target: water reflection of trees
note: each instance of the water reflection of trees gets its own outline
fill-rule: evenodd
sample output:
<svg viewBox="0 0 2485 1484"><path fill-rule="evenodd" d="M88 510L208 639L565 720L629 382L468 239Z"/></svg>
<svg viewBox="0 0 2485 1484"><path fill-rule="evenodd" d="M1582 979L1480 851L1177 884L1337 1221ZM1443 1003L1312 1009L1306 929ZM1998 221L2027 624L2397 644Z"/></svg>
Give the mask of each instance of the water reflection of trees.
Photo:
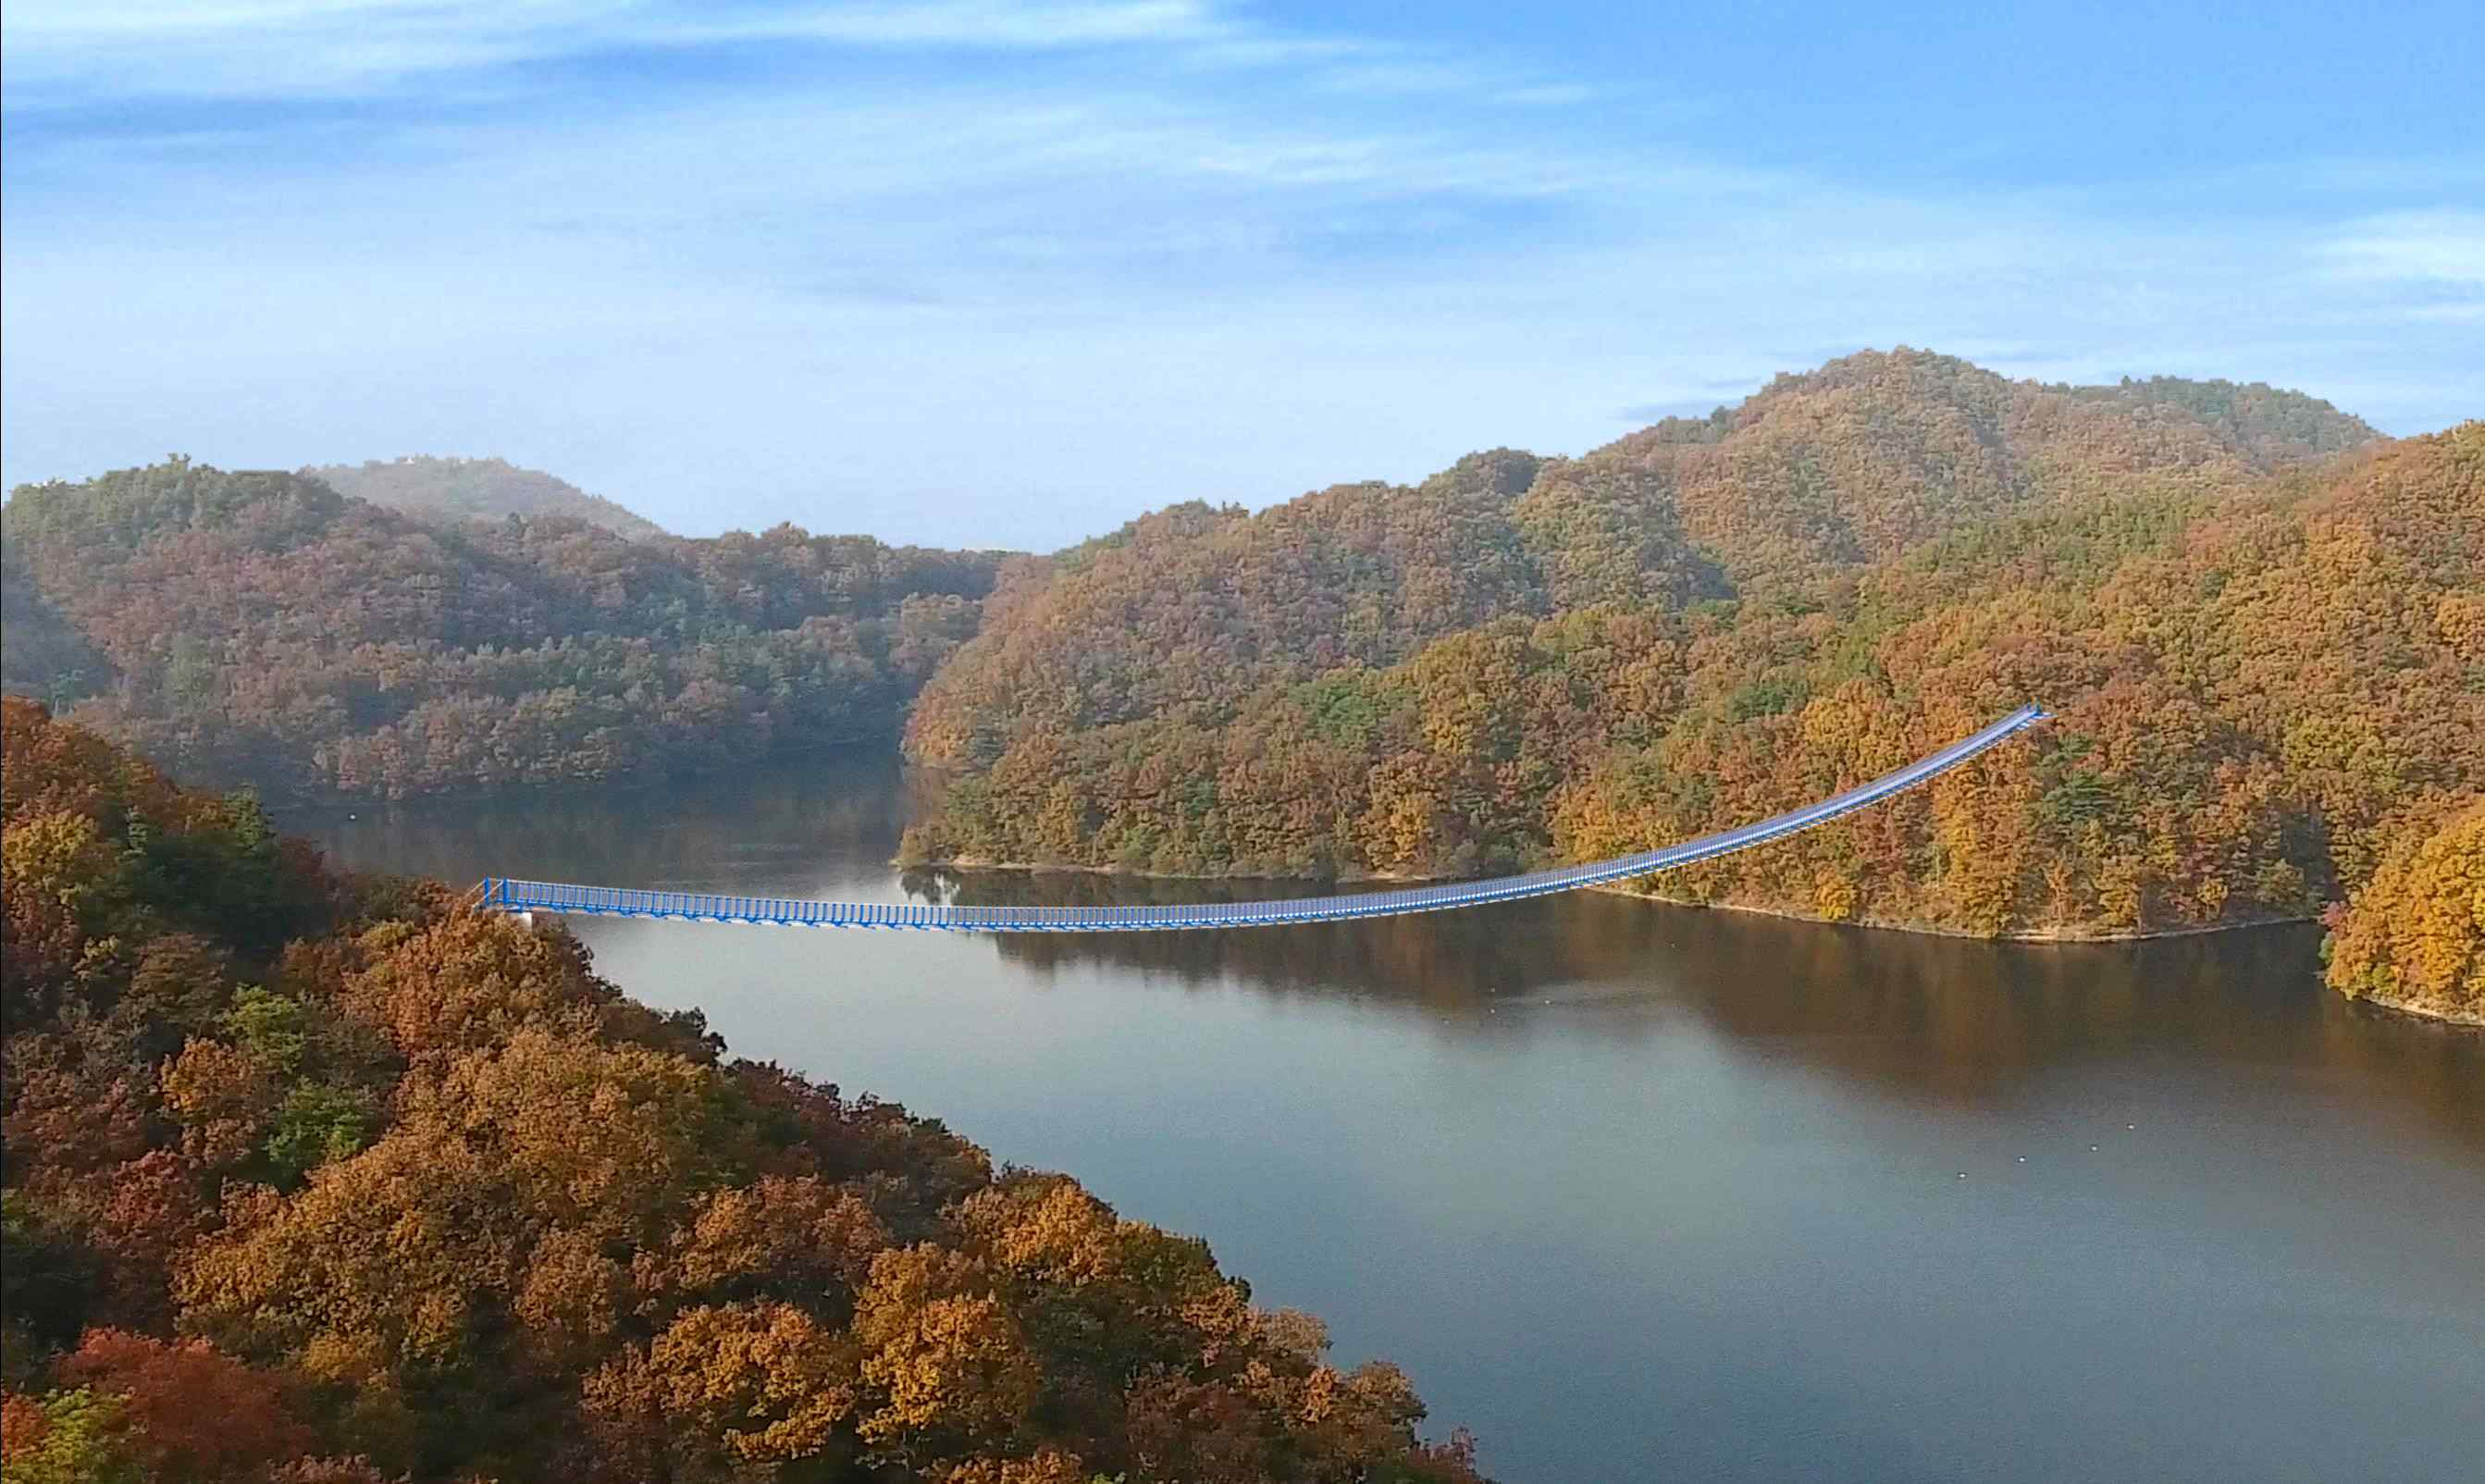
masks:
<svg viewBox="0 0 2485 1484"><path fill-rule="evenodd" d="M1482 1012L1493 995L1521 994L1552 977L1595 972L1577 961L1581 945L1549 928L1543 914L1502 907L1364 921L1211 931L1004 936L997 940L1004 961L1038 969L1087 962L1142 968L1154 975L1195 985L1240 980L1268 991L1329 995L1345 992L1424 1001L1442 1008ZM1241 881L1147 881L1077 873L909 872L904 882L911 896L961 905L1163 905L1321 894L1302 883Z"/></svg>
<svg viewBox="0 0 2485 1484"><path fill-rule="evenodd" d="M1829 926L1587 894L1373 921L1216 931L1007 937L994 940L1001 962L1039 974L1079 965L1139 970L1156 981L1288 996L1356 997L1418 1008L1440 1033L1508 1032L1550 1012L1566 1033L1646 1034L1686 1012L1749 1054L1796 1062L1901 1097L1978 1105L2010 1098L2055 1070L2126 1057L2221 1060L2345 1083L2379 1106L2397 1105L2485 1148L2479 1066L2485 1036L2404 1021L2318 988L2315 929L2280 929L2126 945L2005 945ZM906 809L894 764L848 755L652 792L548 794L478 805L437 803L292 822L354 862L467 880L486 874L808 894L888 860ZM1073 873L915 871L899 880L910 898L972 905L1154 904L1320 894L1303 882L1149 880ZM1554 1002L1514 1021L1507 1008L1517 1000Z"/></svg>
<svg viewBox="0 0 2485 1484"><path fill-rule="evenodd" d="M1438 1023L1481 1027L1487 1012L1513 1001L1552 1002L1566 1017L1593 1015L1610 1034L1632 1034L1684 1010L1743 1048L1867 1084L1887 1096L1960 1104L1993 1103L2022 1093L2050 1072L2135 1056L2258 1066L2343 1082L2485 1147L2479 1070L2485 1036L2404 1020L2335 997L2317 986L2318 929L2288 927L2127 944L2056 945L2006 944L1851 928L1583 894L1367 922L1133 934L1028 935L997 940L1003 960L1042 971L1074 964L1128 967L1190 985L1243 983L1277 994L1352 994L1422 1003ZM972 905L1105 905L1313 894L1271 882L1154 882L1080 874L909 872L907 890L919 899Z"/></svg>
<svg viewBox="0 0 2485 1484"><path fill-rule="evenodd" d="M490 874L655 888L688 884L720 890L790 891L808 865L825 853L885 860L898 834L901 806L895 761L881 756L833 753L738 775L683 780L653 789L554 790L464 801L426 801L353 811L324 811L286 819L287 827L317 840L343 864L465 881ZM754 868L774 879L751 880Z"/></svg>

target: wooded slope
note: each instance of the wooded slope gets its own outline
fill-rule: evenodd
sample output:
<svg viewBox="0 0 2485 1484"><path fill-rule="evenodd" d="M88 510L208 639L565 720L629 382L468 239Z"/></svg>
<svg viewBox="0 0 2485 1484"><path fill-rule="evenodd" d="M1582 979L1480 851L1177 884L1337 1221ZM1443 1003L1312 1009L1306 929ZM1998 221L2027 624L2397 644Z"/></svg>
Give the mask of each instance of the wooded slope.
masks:
<svg viewBox="0 0 2485 1484"><path fill-rule="evenodd" d="M1442 569L1492 573L1511 609L1476 622L1402 623L1358 654L1227 642L1231 664L1150 662L1179 646L1113 638L1101 652L1135 656L1128 675L1090 657L1073 708L1026 684L1079 645L1115 547L1007 601L927 692L909 735L917 756L954 770L942 808L911 837L917 858L1065 862L1173 872L1434 875L1606 858L1762 816L1899 765L2032 699L2061 713L2034 740L1859 818L1656 884L1668 893L1794 913L1987 933L2124 934L2313 913L2363 883L2395 841L2485 787L2485 426L2276 467L2359 434L2303 400L2237 388L2034 389L1925 413L1916 382L1991 390L1953 363L1862 357L1774 388L1781 401L1538 471L1503 509L1541 512L1560 475L1622 455L1669 467L1658 485L1686 491L1689 456L1761 458L1727 424L1768 433L1763 471L1843 470L1793 488L1755 474L1707 505L1677 499L1650 558L1607 562L1641 517L1604 510L1601 536L1549 539L1518 519ZM1147 636L1183 610L1188 553L1178 545L1132 567L1116 588L1120 623ZM1296 516L1272 512L1181 540L1291 546ZM1734 591L1727 601L1630 587L1686 571ZM1983 427L1945 461L1928 455L1924 427ZM1844 429L1816 447L1787 442L1789 426ZM1367 491L1364 504L1425 506L1419 493ZM1799 494L1838 520L1785 517ZM1876 411L1892 397L1920 411L1910 426Z"/></svg>
<svg viewBox="0 0 2485 1484"><path fill-rule="evenodd" d="M529 518L564 515L637 540L664 535L662 528L611 500L591 494L553 475L513 465L501 458L469 458L419 455L388 460L309 467L299 472L347 495L432 522L496 521L513 515Z"/></svg>
<svg viewBox="0 0 2485 1484"><path fill-rule="evenodd" d="M7 688L73 707L78 718L204 781L287 792L398 795L510 784L637 777L747 761L778 749L889 739L906 702L945 653L972 633L998 558L888 546L865 536L815 536L790 527L703 540L629 540L568 517L430 525L288 473L228 472L178 460L80 482L23 487L6 509Z"/></svg>
<svg viewBox="0 0 2485 1484"><path fill-rule="evenodd" d="M1467 1444L1418 1444L1419 1402L1392 1366L1331 1367L1317 1320L1256 1308L1201 1242L1121 1218L1065 1175L996 1170L984 1152L932 1120L724 1053L695 1013L660 1014L620 996L564 932L460 910L445 886L341 877L272 832L255 804L179 790L125 751L14 698L0 704L5 778L0 1132L8 1257L0 1298L0 1467L11 1480L380 1484L388 1478L1034 1484L1279 1478L1324 1484L1474 1484Z"/></svg>
<svg viewBox="0 0 2485 1484"><path fill-rule="evenodd" d="M1673 610L1713 598L1815 606L1837 598L1861 567L2003 516L2135 496L2232 490L2288 462L2370 442L2371 428L2310 398L2259 387L2164 381L2078 390L2011 382L1956 359L1906 351L1860 354L1778 382L1707 420L1671 420L1578 459L1545 459L1506 450L1472 456L1418 486L1339 485L1257 514L1182 505L1013 575L983 631L928 688L909 726L909 755L937 766L986 766L1018 736L1171 716L1209 726L1230 722L1246 697L1344 666L1394 665L1425 643L1501 618L1542 618L1601 605Z"/></svg>

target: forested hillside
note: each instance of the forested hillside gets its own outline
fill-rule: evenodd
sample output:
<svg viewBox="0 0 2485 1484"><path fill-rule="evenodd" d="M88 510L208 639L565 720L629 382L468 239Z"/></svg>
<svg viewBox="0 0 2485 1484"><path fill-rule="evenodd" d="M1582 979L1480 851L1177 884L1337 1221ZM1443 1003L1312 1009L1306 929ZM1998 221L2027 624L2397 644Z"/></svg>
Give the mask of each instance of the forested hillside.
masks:
<svg viewBox="0 0 2485 1484"><path fill-rule="evenodd" d="M1696 900L1982 934L2126 934L2318 913L2371 883L2382 902L2449 870L2417 847L2485 783L2485 538L2477 426L2392 446L2325 403L2265 387L2159 380L2083 389L2010 382L1954 359L1903 350L1847 357L1701 420L1670 420L1576 459L1483 453L1416 486L1339 485L1260 513L1180 504L1047 560L923 551L797 532L632 541L564 516L428 524L287 474L231 474L182 462L21 490L7 511L5 681L212 783L380 796L728 766L782 749L891 737L947 781L938 809L908 836L910 859L1059 863L1181 873L1438 876L1618 854L1761 816L1898 765L2031 699L2060 713L2034 740L1870 815L1656 884ZM2361 994L2450 1003L2462 971L2416 972L2376 906L2333 976Z"/></svg>
<svg viewBox="0 0 2485 1484"><path fill-rule="evenodd" d="M614 502L588 493L551 474L513 466L502 458L412 457L304 468L301 473L342 493L430 521L463 522L519 517L563 516L578 519L636 540L664 535L661 527Z"/></svg>
<svg viewBox="0 0 2485 1484"><path fill-rule="evenodd" d="M888 546L864 536L814 536L790 527L703 540L629 540L566 516L438 526L339 494L317 481L286 473L231 473L178 460L85 481L22 487L6 508L7 689L75 706L77 718L202 780L289 792L385 795L642 775L743 762L777 749L891 739L904 705L942 659L974 631L998 558Z"/></svg>
<svg viewBox="0 0 2485 1484"><path fill-rule="evenodd" d="M2331 937L2326 946L2328 982L2345 994L2440 1017L2485 1025L2485 799L2451 815L2437 831L2405 830L2367 885L2330 914Z"/></svg>
<svg viewBox="0 0 2485 1484"><path fill-rule="evenodd" d="M1473 1484L1468 1446L1415 1442L1422 1406L1388 1364L1332 1368L1316 1320L1255 1308L1202 1243L1122 1219L1067 1176L1006 1170L934 1120L724 1054L695 1013L661 1015L619 996L564 932L465 912L440 885L343 877L272 832L255 804L178 790L134 756L15 698L0 706L6 848L0 866L6 1281L0 1292L0 1468L12 1481L380 1484L386 1480L797 1480L886 1484L1041 1484L1282 1478L1315 1484Z"/></svg>
<svg viewBox="0 0 2485 1484"><path fill-rule="evenodd" d="M2079 390L2014 383L1952 358L1906 351L1860 354L1775 383L1741 405L1705 420L1671 420L1578 459L1545 459L1508 451L1476 455L1418 486L1341 485L1258 514L1178 506L1023 573L995 604L991 622L927 690L909 726L910 756L937 766L990 765L1015 741L1149 718L1223 726L1247 697L1347 666L1391 666L1427 643L1496 618L1548 617L1602 604L1671 612L1705 599L1737 597L1802 607L1835 601L1861 567L2005 514L2085 508L2108 497L2229 490L2289 461L2371 441L2371 428L2313 399L2262 387L2163 381Z"/></svg>
<svg viewBox="0 0 2485 1484"><path fill-rule="evenodd" d="M1642 483L1704 548L1720 556L1743 596L1819 591L1843 568L1890 557L1977 522L2026 511L2077 507L2142 489L2203 488L2371 442L2374 429L2316 399L2264 386L2161 378L2108 387L2067 387L2010 381L1960 360L1903 349L1846 357L1804 375L1783 375L1742 404L1706 420L1669 420L1600 452L1647 477Z"/></svg>
<svg viewBox="0 0 2485 1484"><path fill-rule="evenodd" d="M2297 398L2234 388L2015 389L1987 425L1959 405L1894 420L1927 374L1984 387L1956 364L1898 356L1843 362L1706 424L1665 426L1572 465L1542 465L1466 562L1442 552L1440 569L1489 574L1513 600L1485 621L1397 622L1356 653L1226 640L1231 666L1189 655L1164 629L1192 598L1178 543L1111 573L1114 552L1168 538L1147 529L1007 599L926 694L910 736L918 756L955 768L942 807L910 840L917 858L1049 861L1180 872L1430 875L1612 856L1756 818L1899 765L2032 699L2060 714L2030 741L1865 816L1656 883L1668 894L1818 916L1982 933L2125 934L2314 913L2366 882L2385 856L2485 785L2485 426L2290 466L2286 458L2362 439L2357 426ZM1222 519L1195 537L1283 570L1305 513ZM1575 540L1543 509L1621 462L1608 487L1658 492L1639 512L1574 503ZM1087 623L1136 628L1134 673L1075 668ZM1370 490L1361 501L1429 531L1421 492ZM1745 471L1698 500L1688 492L1721 461ZM1068 663L1075 708L1038 693ZM1923 428L1977 428L1938 456ZM1320 512L1352 497L1334 491L1297 504ZM1209 603L1268 589L1235 581Z"/></svg>

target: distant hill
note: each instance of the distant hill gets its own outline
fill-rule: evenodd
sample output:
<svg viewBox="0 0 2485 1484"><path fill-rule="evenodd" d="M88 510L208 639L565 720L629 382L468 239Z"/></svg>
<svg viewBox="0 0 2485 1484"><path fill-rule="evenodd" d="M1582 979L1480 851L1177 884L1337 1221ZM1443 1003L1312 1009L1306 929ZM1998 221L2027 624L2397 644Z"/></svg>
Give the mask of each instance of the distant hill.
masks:
<svg viewBox="0 0 2485 1484"><path fill-rule="evenodd" d="M620 778L742 763L778 750L892 739L905 704L942 658L972 633L999 557L886 546L870 537L813 536L789 526L696 541L659 535L640 542L571 521L429 523L339 492L317 479L282 472L229 472L180 459L82 481L21 486L6 508L7 688L73 707L68 714L210 784L251 783L279 792L400 795L507 784Z"/></svg>
<svg viewBox="0 0 2485 1484"><path fill-rule="evenodd" d="M1256 515L1182 506L1005 579L981 633L938 673L909 719L909 750L947 777L938 808L909 833L910 859L1068 864L1173 873L1418 876L1479 873L1619 855L1757 818L1898 766L2031 700L2058 713L2032 740L1856 819L1653 883L1667 894L1800 915L1987 934L2097 936L2309 916L2347 900L2485 783L2485 423L2394 445L2318 401L2263 388L2159 381L2089 389L2012 383L1950 358L1903 352L1854 357L1777 382L1738 409L1662 425L1574 460L1482 454L1417 487L1341 486ZM2473 829L2397 868L2392 892L2431 891L2473 846ZM2357 970L2371 994L2417 1004L2379 969Z"/></svg>
<svg viewBox="0 0 2485 1484"><path fill-rule="evenodd" d="M1629 470L1565 465L1507 450L1472 455L1412 489L1371 484L1337 485L1254 516L1237 508L1179 505L1051 559L1012 567L994 602L995 637L961 657L925 695L910 741L917 759L943 764L989 758L1024 728L1073 728L1176 713L1213 724L1256 688L1343 665L1387 665L1421 643L1512 612L1543 612L1553 590L1584 591L1600 584L1656 600L1682 601L1725 592L1714 567L1659 518L1599 523L1614 508L1633 503Z"/></svg>
<svg viewBox="0 0 2485 1484"><path fill-rule="evenodd" d="M1680 606L1728 596L1818 606L1860 569L1984 520L2140 493L2228 489L2286 464L2375 441L2372 427L2313 398L2258 387L2160 380L2087 389L2014 382L1957 359L1903 349L1852 355L1804 375L1783 376L1734 409L1663 423L1578 458L1545 458L1507 450L1473 455L1417 486L1340 485L1258 513L1179 505L1014 576L982 633L928 688L911 722L910 749L918 760L948 766L988 764L1017 737L1176 715L1210 727L1231 721L1244 697L1346 665L1393 665L1426 643L1501 617L1545 617L1597 604Z"/></svg>
<svg viewBox="0 0 2485 1484"><path fill-rule="evenodd" d="M1843 357L1808 373L1783 375L1736 407L1701 420L1670 419L1588 455L1641 471L1650 498L1726 565L1740 591L1814 585L1823 570L1887 558L1978 520L2039 508L2073 506L2139 488L2209 487L2376 441L2376 429L2318 399L2263 386L2161 378L2093 388L2014 382L1960 359L1903 348Z"/></svg>
<svg viewBox="0 0 2485 1484"><path fill-rule="evenodd" d="M500 458L410 456L360 464L314 466L299 471L341 492L427 520L495 520L509 516L568 516L593 524L634 540L662 535L662 528L612 501L588 493L551 474L515 466Z"/></svg>
<svg viewBox="0 0 2485 1484"><path fill-rule="evenodd" d="M6 510L6 682L207 782L384 795L729 766L785 748L892 737L947 783L906 844L914 859L1047 862L1190 874L1442 875L1609 856L1758 817L1909 760L2030 700L2059 713L2034 738L1871 813L1663 881L1667 893L1774 911L1979 933L2110 935L2310 915L2372 891L2341 976L2357 992L2450 1012L2443 938L2391 903L2451 901L2479 832L2444 826L2485 786L2485 423L2394 444L2319 400L2265 387L2156 379L2085 388L2010 381L1953 358L1905 350L1845 357L1703 419L1672 419L1575 458L1482 452L1415 485L1342 484L1260 512L1182 503L1049 558L928 551L795 531L633 540L573 520L424 520L338 492L320 478L169 464L19 489Z"/></svg>
<svg viewBox="0 0 2485 1484"><path fill-rule="evenodd" d="M0 544L0 690L58 704L100 691L113 676L112 665L43 597L22 560L22 545Z"/></svg>

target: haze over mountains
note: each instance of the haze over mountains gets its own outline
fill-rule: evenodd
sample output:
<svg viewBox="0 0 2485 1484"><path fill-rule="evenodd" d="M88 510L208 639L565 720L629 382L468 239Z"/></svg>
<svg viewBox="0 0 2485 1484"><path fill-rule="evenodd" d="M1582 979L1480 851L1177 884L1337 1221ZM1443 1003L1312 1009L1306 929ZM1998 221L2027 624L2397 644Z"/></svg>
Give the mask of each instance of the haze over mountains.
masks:
<svg viewBox="0 0 2485 1484"><path fill-rule="evenodd" d="M1415 488L1341 484L1260 513L1188 504L1150 515L1013 579L982 634L929 691L909 734L918 759L946 765L986 761L1027 727L1084 728L1185 712L1208 720L1250 690L1343 665L1395 663L1420 644L1498 617L1762 594L1812 602L1840 590L1853 569L1982 521L2124 494L2226 487L2291 462L2374 441L2371 427L2314 399L2259 387L2168 381L2079 390L2012 383L1959 360L1904 350L1842 359L1702 420L1672 419L1573 460L1504 451L1473 455Z"/></svg>
<svg viewBox="0 0 2485 1484"><path fill-rule="evenodd" d="M284 792L391 796L725 767L778 751L889 739L905 702L946 651L970 634L997 558L888 547L868 537L813 536L789 527L707 540L628 539L567 514L490 521L423 519L342 495L306 475L227 472L178 461L84 481L21 488L6 510L9 621L0 660L9 689L74 706L73 714L195 779Z"/></svg>
<svg viewBox="0 0 2485 1484"><path fill-rule="evenodd" d="M570 516L637 540L664 534L659 526L614 502L587 492L549 473L513 466L505 459L416 455L351 465L311 466L299 471L341 493L423 518L448 520L490 520L509 517Z"/></svg>
<svg viewBox="0 0 2485 1484"><path fill-rule="evenodd" d="M2033 699L2061 713L2041 739L1869 815L1660 884L1698 900L1972 933L2114 935L2311 914L2341 900L2485 784L2485 523L2479 425L2394 444L2328 403L2268 387L2160 379L2084 389L2010 381L1952 358L1904 349L1843 358L1702 419L1671 419L1575 458L1483 452L1416 485L1341 484L1262 511L1177 504L1046 559L940 553L785 529L705 540L614 536L569 486L491 461L418 460L362 469L423 519L342 497L307 476L225 474L181 463L21 491L8 513L8 680L206 781L384 795L729 766L793 747L903 739L946 785L907 844L915 860L1049 863L1187 874L1441 876L1613 855L1753 818L1895 766Z"/></svg>

